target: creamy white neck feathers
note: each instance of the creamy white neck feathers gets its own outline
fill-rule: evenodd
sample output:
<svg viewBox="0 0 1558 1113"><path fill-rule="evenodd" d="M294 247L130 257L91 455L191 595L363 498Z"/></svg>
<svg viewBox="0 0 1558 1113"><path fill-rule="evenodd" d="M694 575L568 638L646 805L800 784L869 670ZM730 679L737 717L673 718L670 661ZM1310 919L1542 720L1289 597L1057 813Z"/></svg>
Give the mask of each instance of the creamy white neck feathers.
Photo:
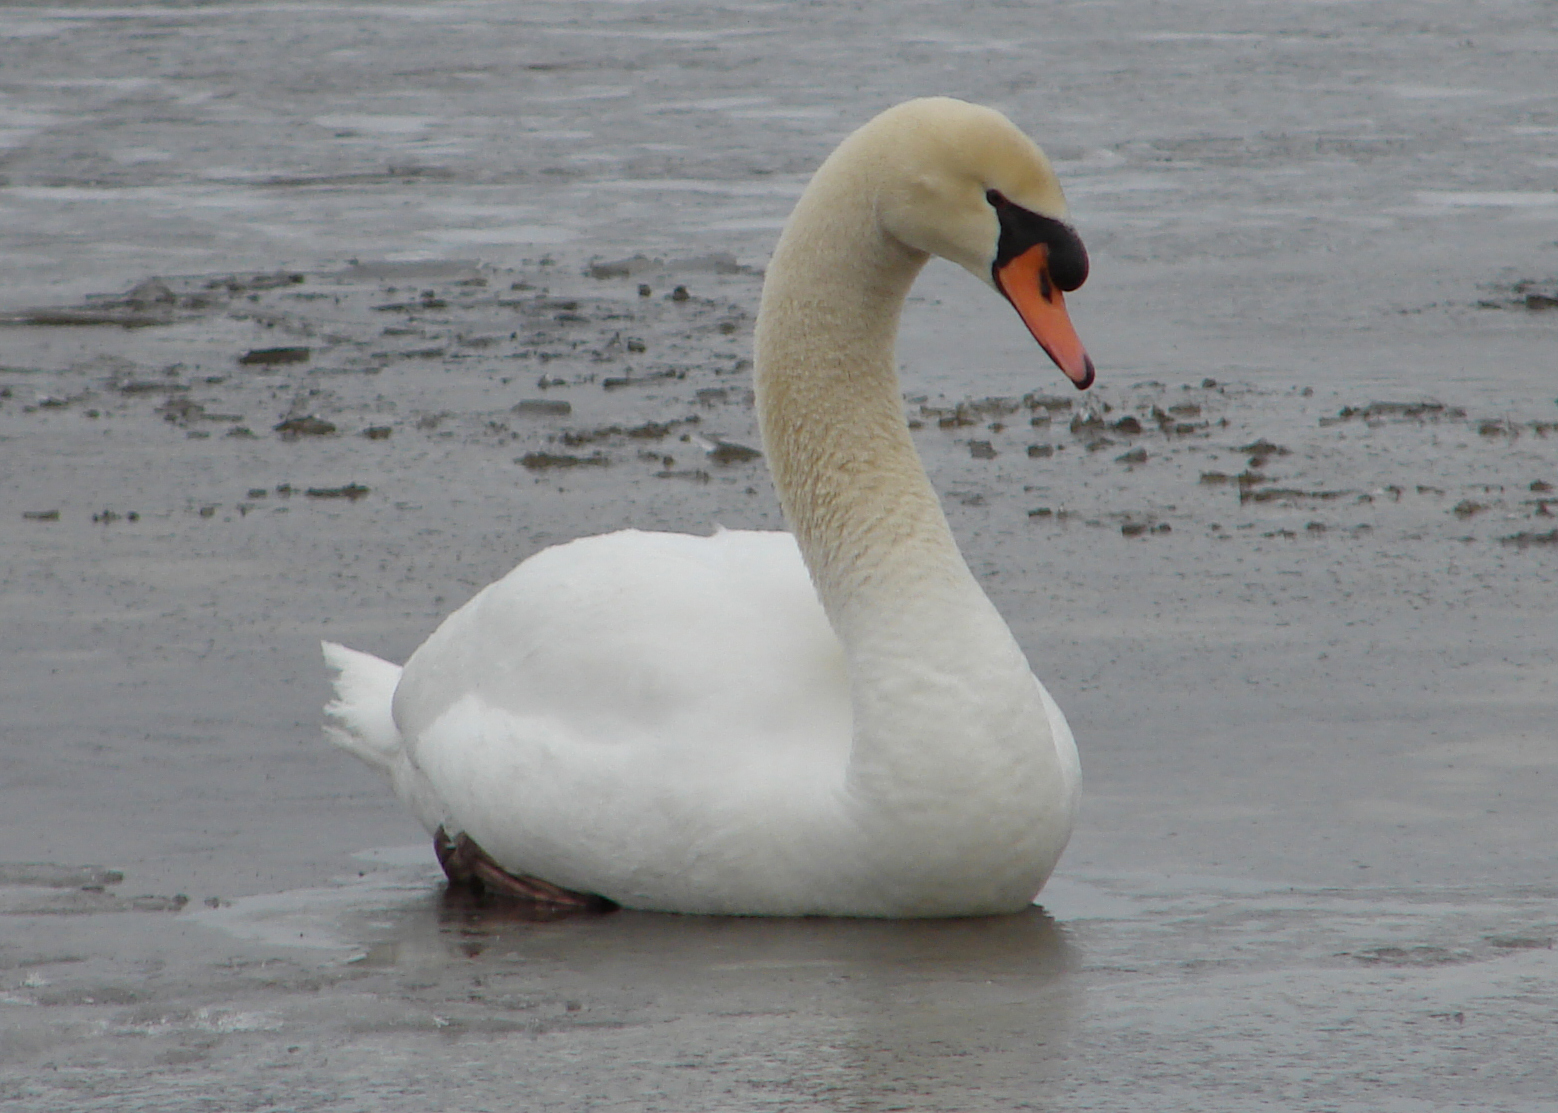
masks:
<svg viewBox="0 0 1558 1113"><path fill-rule="evenodd" d="M904 299L933 247L988 281L998 233L985 193L991 176L1063 216L1065 205L1038 149L997 112L954 101L930 100L891 109L849 137L820 168L789 219L768 268L756 336L755 386L765 449L780 499L825 609L849 659L855 722L849 781L854 790L898 810L909 798L928 808L958 782L987 793L1002 777L1020 793L1043 793L1035 781L1057 777L1053 745L1027 661L964 562L907 430L896 367L895 340ZM978 739L978 745L943 744L961 738Z"/></svg>

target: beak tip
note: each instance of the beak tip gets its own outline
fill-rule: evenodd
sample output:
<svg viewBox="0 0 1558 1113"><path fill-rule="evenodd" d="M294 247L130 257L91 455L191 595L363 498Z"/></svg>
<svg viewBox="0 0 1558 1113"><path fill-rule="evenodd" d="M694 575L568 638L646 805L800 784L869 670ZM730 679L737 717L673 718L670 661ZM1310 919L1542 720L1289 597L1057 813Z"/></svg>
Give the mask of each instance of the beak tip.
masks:
<svg viewBox="0 0 1558 1113"><path fill-rule="evenodd" d="M1096 377L1095 367L1090 357L1083 355L1083 372L1080 377L1073 379L1074 385L1080 390L1085 390L1092 386Z"/></svg>

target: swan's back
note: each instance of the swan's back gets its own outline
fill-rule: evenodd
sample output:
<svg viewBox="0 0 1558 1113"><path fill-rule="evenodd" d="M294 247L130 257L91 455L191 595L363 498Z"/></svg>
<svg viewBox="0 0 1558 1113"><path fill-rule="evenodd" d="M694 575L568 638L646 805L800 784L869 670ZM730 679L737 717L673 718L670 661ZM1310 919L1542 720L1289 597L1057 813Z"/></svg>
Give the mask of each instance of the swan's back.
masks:
<svg viewBox="0 0 1558 1113"><path fill-rule="evenodd" d="M454 613L409 660L396 692L393 713L403 735L417 737L458 700L473 694L495 709L531 716L557 715L576 725L584 738L608 746L631 732L662 739L673 757L677 730L754 728L769 735L794 733L797 747L838 746L841 740L819 741L817 734L848 727L842 653L818 602L791 534L722 530L711 537L627 530L557 545L532 556ZM721 748L749 759L752 743L747 735Z"/></svg>

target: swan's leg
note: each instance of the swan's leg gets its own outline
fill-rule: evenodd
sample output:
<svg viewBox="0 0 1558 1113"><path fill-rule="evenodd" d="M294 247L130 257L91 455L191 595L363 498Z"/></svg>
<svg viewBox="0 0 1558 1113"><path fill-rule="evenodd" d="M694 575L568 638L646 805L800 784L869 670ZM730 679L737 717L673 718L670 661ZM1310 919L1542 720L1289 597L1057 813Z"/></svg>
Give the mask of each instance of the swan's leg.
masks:
<svg viewBox="0 0 1558 1113"><path fill-rule="evenodd" d="M434 834L435 853L451 885L463 885L480 892L492 893L552 910L588 912L609 912L619 907L612 901L598 895L568 890L540 879L507 871L495 861L464 832L451 839L441 825Z"/></svg>

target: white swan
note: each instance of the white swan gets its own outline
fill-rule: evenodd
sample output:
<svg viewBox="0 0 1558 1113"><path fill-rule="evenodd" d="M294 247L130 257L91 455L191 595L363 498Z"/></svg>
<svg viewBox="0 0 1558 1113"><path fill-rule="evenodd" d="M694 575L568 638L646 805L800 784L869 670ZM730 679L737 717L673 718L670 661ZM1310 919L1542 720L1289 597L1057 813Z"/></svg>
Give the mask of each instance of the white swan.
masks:
<svg viewBox="0 0 1558 1113"><path fill-rule="evenodd" d="M784 230L767 271L755 336L757 401L767 459L792 533L720 531L709 537L624 531L540 551L450 616L403 667L328 643L325 657L340 673L328 731L335 742L390 775L395 790L436 836L451 879L468 875L563 907L592 893L632 908L690 913L910 917L1012 913L1030 905L1069 840L1081 777L1071 730L963 560L905 427L893 343L905 294L931 253L959 263L1005 295L1058 365L1081 388L1094 376L1060 296L1086 278L1086 253L1067 223L1063 194L1043 153L997 111L938 97L888 109L845 140L815 175Z"/></svg>

